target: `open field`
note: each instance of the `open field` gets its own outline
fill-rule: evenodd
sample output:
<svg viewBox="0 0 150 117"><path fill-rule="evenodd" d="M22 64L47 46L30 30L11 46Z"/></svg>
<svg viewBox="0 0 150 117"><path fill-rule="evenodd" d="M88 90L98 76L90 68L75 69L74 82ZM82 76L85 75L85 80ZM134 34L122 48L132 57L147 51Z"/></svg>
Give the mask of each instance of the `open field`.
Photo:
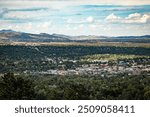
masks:
<svg viewBox="0 0 150 117"><path fill-rule="evenodd" d="M123 60L134 59L138 59L142 58L149 59L150 57L150 56L144 56L140 55L142 56L136 55L132 55L118 54L96 54L94 55L90 55L84 56L82 57L82 61L112 61Z"/></svg>

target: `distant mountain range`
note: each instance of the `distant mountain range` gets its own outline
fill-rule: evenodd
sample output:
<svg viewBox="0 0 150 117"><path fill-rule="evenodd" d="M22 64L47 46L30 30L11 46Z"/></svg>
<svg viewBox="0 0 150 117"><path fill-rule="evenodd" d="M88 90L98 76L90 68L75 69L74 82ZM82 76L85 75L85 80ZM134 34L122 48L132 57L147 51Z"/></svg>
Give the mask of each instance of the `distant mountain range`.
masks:
<svg viewBox="0 0 150 117"><path fill-rule="evenodd" d="M150 35L138 36L120 36L116 37L100 36L96 36L92 35L88 36L70 36L58 34L49 34L45 33L35 34L21 32L17 32L12 30L0 30L0 41L1 43L10 42L131 42L146 43L150 43Z"/></svg>

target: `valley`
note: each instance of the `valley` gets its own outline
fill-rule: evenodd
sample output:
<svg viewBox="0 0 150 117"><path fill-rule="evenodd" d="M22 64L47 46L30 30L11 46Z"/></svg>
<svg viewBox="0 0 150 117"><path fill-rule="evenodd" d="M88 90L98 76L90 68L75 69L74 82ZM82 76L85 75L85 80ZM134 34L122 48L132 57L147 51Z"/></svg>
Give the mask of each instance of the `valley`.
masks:
<svg viewBox="0 0 150 117"><path fill-rule="evenodd" d="M85 40L79 39L75 41L70 39L71 38L67 36L61 35L61 41L55 38L59 35L53 35L53 40L48 36L46 40L41 40L38 36L34 39L35 35L29 34L30 39L26 39L28 36L16 39L16 33L14 37L9 34L13 31L5 31L5 38L0 37L0 99L30 99L59 100L64 99L71 100L79 100L83 99L94 100L100 99L105 100L110 99L117 99L121 100L126 99L150 99L149 91L150 87L149 85L150 81L150 46L149 42L142 40L149 40L148 36L138 37L136 40L135 37L130 38L128 37L124 40L119 37L119 42L111 39L108 41L104 39L92 40L91 39ZM19 91L14 94L14 90ZM67 41L63 39L69 38Z"/></svg>

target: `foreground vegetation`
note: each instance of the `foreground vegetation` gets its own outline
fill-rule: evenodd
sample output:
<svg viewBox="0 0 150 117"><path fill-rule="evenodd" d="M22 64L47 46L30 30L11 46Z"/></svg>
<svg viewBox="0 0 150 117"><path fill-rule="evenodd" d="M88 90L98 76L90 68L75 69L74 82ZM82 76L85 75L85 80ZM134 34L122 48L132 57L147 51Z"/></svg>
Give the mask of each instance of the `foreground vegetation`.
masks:
<svg viewBox="0 0 150 117"><path fill-rule="evenodd" d="M5 75L0 78L0 99L36 99L53 100L57 100L55 99L62 100L89 100L93 99L95 100L97 99L102 100L113 99L117 100L118 99L123 100L125 99L130 100L139 99L141 100L146 99L150 99L150 77L146 75L134 76L115 77L107 78L102 78L99 76L45 76L47 75L39 76L17 76L12 73L3 74Z"/></svg>

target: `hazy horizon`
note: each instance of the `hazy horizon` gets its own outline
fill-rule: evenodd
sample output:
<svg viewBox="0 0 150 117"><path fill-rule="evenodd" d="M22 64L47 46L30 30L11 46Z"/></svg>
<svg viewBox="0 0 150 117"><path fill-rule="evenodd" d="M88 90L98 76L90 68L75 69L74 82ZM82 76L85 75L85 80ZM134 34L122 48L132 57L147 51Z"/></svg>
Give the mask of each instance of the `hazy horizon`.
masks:
<svg viewBox="0 0 150 117"><path fill-rule="evenodd" d="M5 32L10 31L12 31L21 33L34 34L43 34L56 35L54 34L58 35L71 36L75 36L73 37L78 36L95 36L108 37L122 37L120 36L125 37L126 37L126 35L120 35L114 36L100 35L73 35L69 34L55 33L44 33L46 32L32 33L28 32L18 31L10 29L0 29L0 31L7 31ZM148 35L139 35L138 34L139 38L141 36L150 36L150 34L146 34ZM138 35L132 35L127 35L128 38L128 36L131 37L129 36L133 37L131 36L135 37L134 36L136 37Z"/></svg>

